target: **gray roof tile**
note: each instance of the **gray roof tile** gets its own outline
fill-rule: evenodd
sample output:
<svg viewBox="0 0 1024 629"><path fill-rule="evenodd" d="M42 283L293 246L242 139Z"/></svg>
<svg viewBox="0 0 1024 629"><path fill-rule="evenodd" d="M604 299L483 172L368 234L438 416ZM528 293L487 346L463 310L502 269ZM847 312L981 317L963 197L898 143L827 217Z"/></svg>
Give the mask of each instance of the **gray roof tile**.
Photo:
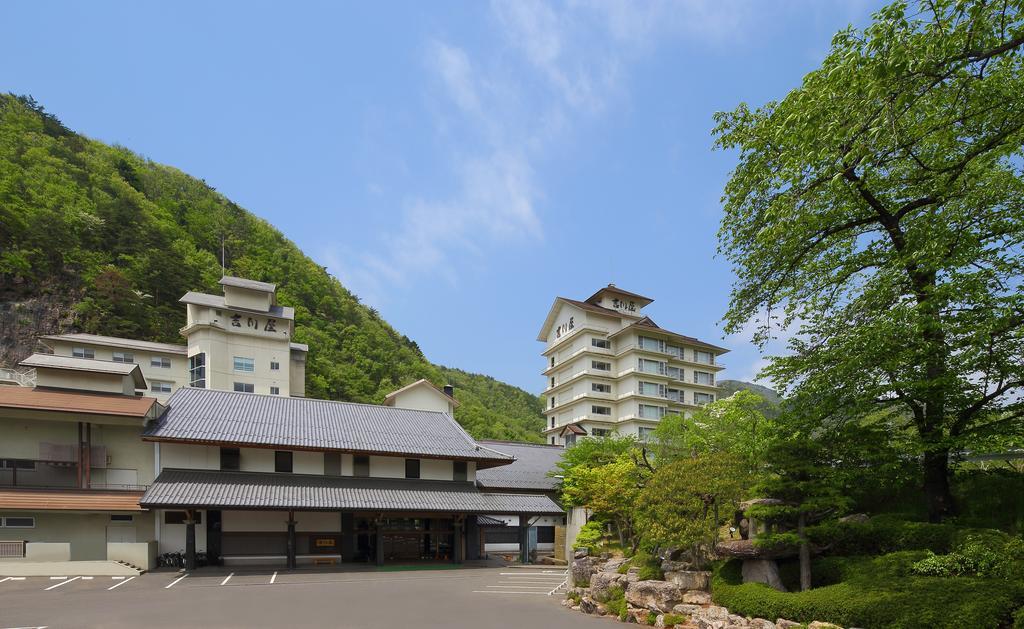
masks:
<svg viewBox="0 0 1024 629"><path fill-rule="evenodd" d="M334 450L374 454L473 460L483 467L511 463L512 457L488 447L481 447L447 413L304 398L276 396L183 387L177 390L167 402L168 409L160 419L148 427L143 436L146 440L274 446L299 449Z"/></svg>
<svg viewBox="0 0 1024 629"><path fill-rule="evenodd" d="M512 464L495 468L481 470L477 471L477 483L484 488L551 491L556 491L559 480L548 475L562 458L565 449L558 446L501 441L481 440L481 445L515 457L516 461Z"/></svg>
<svg viewBox="0 0 1024 629"><path fill-rule="evenodd" d="M221 286L229 286L258 291L273 293L276 289L276 285L272 283L268 283L249 279L232 276L223 276L219 283Z"/></svg>
<svg viewBox="0 0 1024 629"><path fill-rule="evenodd" d="M180 303L192 304L209 307L227 309L242 312L247 312L272 315L277 318L292 320L294 319L294 308L277 305L271 306L269 312L265 312L261 311L226 305L224 296L220 296L190 291L180 298Z"/></svg>
<svg viewBox="0 0 1024 629"><path fill-rule="evenodd" d="M541 495L486 493L478 491L473 484L445 481L342 477L205 470L164 469L140 500L140 505L146 508L219 508L380 511L431 511L498 514L560 514L564 511L548 497Z"/></svg>

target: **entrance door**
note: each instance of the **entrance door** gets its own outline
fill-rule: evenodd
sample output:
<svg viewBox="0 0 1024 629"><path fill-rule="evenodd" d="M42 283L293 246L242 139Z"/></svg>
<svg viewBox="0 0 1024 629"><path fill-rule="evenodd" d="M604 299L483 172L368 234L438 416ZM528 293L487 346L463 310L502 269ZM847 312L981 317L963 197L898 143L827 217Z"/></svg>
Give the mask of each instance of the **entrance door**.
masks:
<svg viewBox="0 0 1024 629"><path fill-rule="evenodd" d="M221 565L222 543L222 512L218 510L208 510L206 513L207 518L206 523L206 530L207 560L210 565Z"/></svg>

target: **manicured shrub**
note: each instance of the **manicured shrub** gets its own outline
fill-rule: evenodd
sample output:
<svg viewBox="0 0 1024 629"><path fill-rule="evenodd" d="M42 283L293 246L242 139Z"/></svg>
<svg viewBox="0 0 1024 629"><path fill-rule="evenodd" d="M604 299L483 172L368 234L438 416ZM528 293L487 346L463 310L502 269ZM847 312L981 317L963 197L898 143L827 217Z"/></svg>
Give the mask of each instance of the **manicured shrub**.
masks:
<svg viewBox="0 0 1024 629"><path fill-rule="evenodd" d="M573 545L573 549L586 549L593 553L597 549L604 537L604 527L600 522L591 521L582 526Z"/></svg>
<svg viewBox="0 0 1024 629"><path fill-rule="evenodd" d="M665 577L661 569L661 561L658 557L648 553L641 549L632 557L629 563L630 567L634 566L639 567L638 580L660 580Z"/></svg>
<svg viewBox="0 0 1024 629"><path fill-rule="evenodd" d="M938 524L908 521L892 516L877 516L865 523L832 521L808 528L807 535L812 544L830 554L845 556L858 555L876 555L906 550L930 550L936 553L946 553L953 547L957 536L965 530L952 524Z"/></svg>
<svg viewBox="0 0 1024 629"><path fill-rule="evenodd" d="M1014 620L1013 629L1024 629L1024 607L1019 608L1014 616Z"/></svg>
<svg viewBox="0 0 1024 629"><path fill-rule="evenodd" d="M1009 579L1024 577L1024 540L1003 535L967 535L952 553L941 555L932 554L911 566L911 573L924 576L974 576Z"/></svg>
<svg viewBox="0 0 1024 629"><path fill-rule="evenodd" d="M672 626L686 623L689 619L687 616L679 614L672 613L668 613L664 615L663 623L665 627L672 627Z"/></svg>
<svg viewBox="0 0 1024 629"><path fill-rule="evenodd" d="M770 618L782 617L802 622L817 620L829 621L843 626L884 627L907 629L946 627L997 627L1009 624L1016 610L1024 604L1024 584L1016 581L962 577L939 578L908 575L910 565L921 558L922 552L904 552L877 558L862 557L844 558L835 557L815 563L815 568L831 570L840 575L841 582L803 592L783 593L761 584L742 584L740 561L732 561L716 568L712 590L715 602L740 615Z"/></svg>

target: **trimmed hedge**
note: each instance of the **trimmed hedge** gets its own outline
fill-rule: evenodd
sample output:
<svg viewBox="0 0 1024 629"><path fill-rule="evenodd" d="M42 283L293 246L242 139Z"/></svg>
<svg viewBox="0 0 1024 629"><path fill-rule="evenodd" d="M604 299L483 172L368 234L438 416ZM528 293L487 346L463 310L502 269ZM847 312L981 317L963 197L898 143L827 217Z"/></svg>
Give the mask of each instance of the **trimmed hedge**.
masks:
<svg viewBox="0 0 1024 629"><path fill-rule="evenodd" d="M1024 582L962 577L921 577L909 575L909 566L923 557L923 552L902 552L879 557L828 558L815 562L814 571L840 581L804 592L783 593L761 584L742 584L741 561L734 560L716 567L712 589L714 601L734 613L750 617L785 618L805 623L817 620L832 622L844 626L875 628L919 629L941 627L982 629L1006 626L1015 621L1014 615L1024 604Z"/></svg>
<svg viewBox="0 0 1024 629"><path fill-rule="evenodd" d="M896 516L875 516L865 523L833 521L807 528L808 538L812 544L823 549L828 554L843 556L868 555L878 555L909 550L928 550L938 554L947 554L967 536L982 536L1008 538L1005 533L990 529L973 529L946 523L940 524L902 520Z"/></svg>

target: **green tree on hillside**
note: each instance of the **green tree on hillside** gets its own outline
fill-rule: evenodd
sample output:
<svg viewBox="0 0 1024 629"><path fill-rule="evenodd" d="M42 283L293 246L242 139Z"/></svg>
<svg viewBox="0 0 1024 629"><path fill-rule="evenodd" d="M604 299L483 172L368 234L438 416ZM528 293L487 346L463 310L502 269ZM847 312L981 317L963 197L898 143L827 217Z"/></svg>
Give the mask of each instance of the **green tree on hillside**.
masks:
<svg viewBox="0 0 1024 629"><path fill-rule="evenodd" d="M732 334L756 319L756 341L763 344L776 326L797 329L789 356L776 359L766 371L814 426L829 426L853 421L878 408L899 410L922 458L925 496L930 517L937 520L953 512L949 461L977 431L993 432L1020 422L1024 416L1024 294L1021 290L1024 237L1024 5L1020 2L930 0L911 7L900 1L878 12L868 29L840 31L822 66L779 102L717 114L717 146L738 151L739 163L725 188L720 250L733 263L737 276L725 322Z"/></svg>

